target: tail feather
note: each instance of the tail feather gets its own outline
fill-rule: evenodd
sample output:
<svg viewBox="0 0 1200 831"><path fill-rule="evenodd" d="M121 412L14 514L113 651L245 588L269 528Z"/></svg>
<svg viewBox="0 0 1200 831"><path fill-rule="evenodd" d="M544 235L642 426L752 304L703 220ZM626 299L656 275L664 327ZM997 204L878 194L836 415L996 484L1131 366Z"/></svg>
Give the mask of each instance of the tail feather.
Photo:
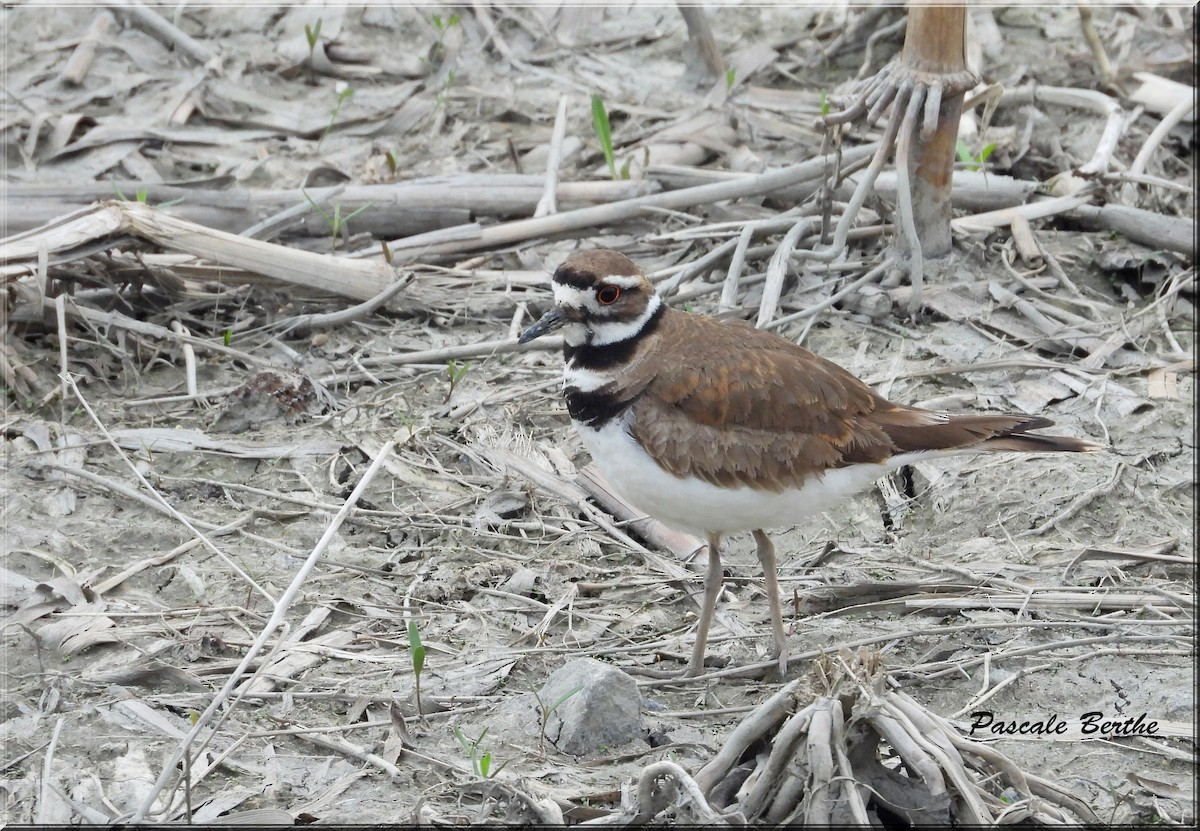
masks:
<svg viewBox="0 0 1200 831"><path fill-rule="evenodd" d="M980 449L990 452L1025 452L1032 453L1055 452L1096 452L1103 448L1099 445L1090 441L1064 436L1017 433L1010 435L1003 435L994 437L985 441L980 445Z"/></svg>
<svg viewBox="0 0 1200 831"><path fill-rule="evenodd" d="M1052 420L1036 416L1002 415L952 415L936 413L915 408L898 407L874 414L876 422L890 437L899 452L906 452L961 449L991 452L1093 452L1103 448L1093 442L1066 436L1036 434L1029 431L1052 426Z"/></svg>

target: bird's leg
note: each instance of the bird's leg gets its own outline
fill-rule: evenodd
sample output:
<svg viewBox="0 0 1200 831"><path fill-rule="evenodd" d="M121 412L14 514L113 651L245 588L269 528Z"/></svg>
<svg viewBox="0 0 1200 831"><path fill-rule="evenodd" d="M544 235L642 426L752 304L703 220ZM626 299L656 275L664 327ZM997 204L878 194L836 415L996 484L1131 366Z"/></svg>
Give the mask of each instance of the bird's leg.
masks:
<svg viewBox="0 0 1200 831"><path fill-rule="evenodd" d="M723 578L719 547L720 534L713 534L708 537L708 563L705 581L705 595L698 626L692 656L686 674L689 678L702 674L707 642L709 631L715 612L716 603L723 583Z"/></svg>
<svg viewBox="0 0 1200 831"><path fill-rule="evenodd" d="M787 672L787 643L783 625L780 596L777 577L775 549L767 534L761 528L752 532L757 544L757 555L764 573L766 593L769 601L772 631L775 644L774 651L778 658L781 679Z"/></svg>

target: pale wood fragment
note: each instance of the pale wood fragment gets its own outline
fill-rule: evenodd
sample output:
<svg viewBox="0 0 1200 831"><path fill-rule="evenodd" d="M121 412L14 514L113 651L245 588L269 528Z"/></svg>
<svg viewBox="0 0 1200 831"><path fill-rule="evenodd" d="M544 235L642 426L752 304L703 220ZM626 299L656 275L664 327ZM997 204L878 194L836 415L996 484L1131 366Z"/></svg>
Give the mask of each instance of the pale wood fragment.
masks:
<svg viewBox="0 0 1200 831"><path fill-rule="evenodd" d="M81 84L88 73L95 58L97 46L107 38L115 23L113 15L108 10L102 10L94 17L90 27L64 66L59 77L62 82L74 85Z"/></svg>
<svg viewBox="0 0 1200 831"><path fill-rule="evenodd" d="M169 215L140 203L109 201L64 218L47 226L0 241L0 277L32 274L39 246L45 245L52 255L67 256L72 249L119 235L133 235L175 251L181 251L224 265L241 268L287 282L365 301L377 295L396 279L394 270L385 263L324 256L204 227Z"/></svg>

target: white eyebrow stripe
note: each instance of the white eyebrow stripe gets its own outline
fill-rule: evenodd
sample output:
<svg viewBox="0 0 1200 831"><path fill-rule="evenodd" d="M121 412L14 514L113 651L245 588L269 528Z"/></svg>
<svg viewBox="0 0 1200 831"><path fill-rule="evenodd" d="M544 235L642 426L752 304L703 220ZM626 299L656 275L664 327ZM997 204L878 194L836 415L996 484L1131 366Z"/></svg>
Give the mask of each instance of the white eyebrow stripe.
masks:
<svg viewBox="0 0 1200 831"><path fill-rule="evenodd" d="M636 287L641 284L642 277L638 275L608 275L601 280L602 283L615 285L623 289L631 289Z"/></svg>

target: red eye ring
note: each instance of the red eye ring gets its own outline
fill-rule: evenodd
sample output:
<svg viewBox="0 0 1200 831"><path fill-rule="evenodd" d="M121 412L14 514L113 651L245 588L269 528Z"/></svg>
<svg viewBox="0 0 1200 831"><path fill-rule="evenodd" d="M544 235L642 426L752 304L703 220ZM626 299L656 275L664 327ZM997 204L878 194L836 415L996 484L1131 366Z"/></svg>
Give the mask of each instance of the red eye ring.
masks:
<svg viewBox="0 0 1200 831"><path fill-rule="evenodd" d="M610 305L616 302L621 296L621 291L620 287L613 285L604 285L598 289L596 294L598 302L602 305Z"/></svg>

